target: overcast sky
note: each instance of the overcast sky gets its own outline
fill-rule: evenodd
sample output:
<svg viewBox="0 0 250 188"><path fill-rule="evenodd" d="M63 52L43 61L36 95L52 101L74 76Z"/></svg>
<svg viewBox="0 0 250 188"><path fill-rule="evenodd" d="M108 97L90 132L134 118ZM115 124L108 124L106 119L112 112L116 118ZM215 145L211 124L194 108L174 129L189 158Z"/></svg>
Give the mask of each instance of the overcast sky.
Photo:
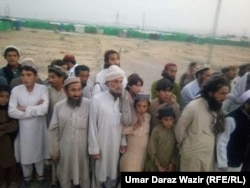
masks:
<svg viewBox="0 0 250 188"><path fill-rule="evenodd" d="M216 7L219 0L0 0L0 15L4 15L9 14L9 16L42 19L77 21L91 23L103 23L114 24L117 20L122 25L133 25L142 28L144 24L144 28L154 28L163 29L169 31L187 32L191 33L210 34L212 30L215 14ZM217 34L222 35L229 34L233 34L241 36L246 35L250 36L250 0L222 0L217 30Z"/></svg>

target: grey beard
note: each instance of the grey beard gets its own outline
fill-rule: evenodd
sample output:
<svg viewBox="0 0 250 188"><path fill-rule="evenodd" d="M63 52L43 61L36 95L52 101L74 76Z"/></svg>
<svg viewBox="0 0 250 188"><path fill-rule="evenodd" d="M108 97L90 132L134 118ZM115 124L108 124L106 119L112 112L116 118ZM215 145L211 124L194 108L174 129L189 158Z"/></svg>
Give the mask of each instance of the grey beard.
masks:
<svg viewBox="0 0 250 188"><path fill-rule="evenodd" d="M67 104L71 107L73 108L78 107L80 106L82 101L82 97L78 98L80 99L75 99L71 97L68 96L67 100Z"/></svg>

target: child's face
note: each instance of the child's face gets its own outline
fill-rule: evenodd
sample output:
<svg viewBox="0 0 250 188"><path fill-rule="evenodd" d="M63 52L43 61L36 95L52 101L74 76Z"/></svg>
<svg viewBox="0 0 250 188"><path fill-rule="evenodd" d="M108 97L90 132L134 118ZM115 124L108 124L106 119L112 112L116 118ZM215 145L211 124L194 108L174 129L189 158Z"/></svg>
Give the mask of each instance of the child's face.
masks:
<svg viewBox="0 0 250 188"><path fill-rule="evenodd" d="M1 91L0 94L0 106L4 106L8 104L9 100L9 93L5 91Z"/></svg>
<svg viewBox="0 0 250 188"><path fill-rule="evenodd" d="M167 128L171 128L173 125L174 119L171 115L170 117L162 117L161 121L164 127Z"/></svg>
<svg viewBox="0 0 250 188"><path fill-rule="evenodd" d="M136 108L136 112L140 115L142 115L146 113L148 109L148 101L138 101L135 107Z"/></svg>

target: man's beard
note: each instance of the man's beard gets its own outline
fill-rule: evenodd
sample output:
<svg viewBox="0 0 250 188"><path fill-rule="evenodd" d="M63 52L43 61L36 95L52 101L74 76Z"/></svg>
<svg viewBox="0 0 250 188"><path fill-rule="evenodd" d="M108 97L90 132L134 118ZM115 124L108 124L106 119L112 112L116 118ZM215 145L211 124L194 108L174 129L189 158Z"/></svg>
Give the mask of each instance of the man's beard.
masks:
<svg viewBox="0 0 250 188"><path fill-rule="evenodd" d="M211 111L215 111L216 112L220 110L222 106L222 102L218 102L214 97L209 97L207 100L209 108Z"/></svg>
<svg viewBox="0 0 250 188"><path fill-rule="evenodd" d="M115 99L116 101L116 99L121 97L122 96L122 92L119 93L114 91L111 89L110 92L114 97Z"/></svg>
<svg viewBox="0 0 250 188"><path fill-rule="evenodd" d="M166 74L168 73L164 73L164 78L168 79L169 80L173 83L175 82L175 78L171 77L168 75Z"/></svg>
<svg viewBox="0 0 250 188"><path fill-rule="evenodd" d="M83 88L88 84L86 83L81 83L82 87Z"/></svg>
<svg viewBox="0 0 250 188"><path fill-rule="evenodd" d="M73 108L78 107L81 105L82 97L82 95L79 99L75 99L73 98L68 96L67 99L67 104L71 107Z"/></svg>

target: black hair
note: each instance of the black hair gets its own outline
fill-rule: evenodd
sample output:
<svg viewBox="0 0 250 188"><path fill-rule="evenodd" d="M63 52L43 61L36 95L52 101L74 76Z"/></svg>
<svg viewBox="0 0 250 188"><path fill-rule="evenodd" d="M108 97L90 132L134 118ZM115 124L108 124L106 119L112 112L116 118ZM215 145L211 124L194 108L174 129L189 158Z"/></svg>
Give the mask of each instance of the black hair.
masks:
<svg viewBox="0 0 250 188"><path fill-rule="evenodd" d="M24 70L33 72L35 76L36 74L37 76L37 71L33 68L29 66L25 65L23 66L21 66L20 71L21 72Z"/></svg>
<svg viewBox="0 0 250 188"><path fill-rule="evenodd" d="M89 73L90 70L88 66L84 65L78 65L78 67L77 65L75 69L74 72L75 70L75 75L78 76L79 76L81 70L82 71L88 71Z"/></svg>
<svg viewBox="0 0 250 188"><path fill-rule="evenodd" d="M209 70L210 70L210 68L206 68L201 70L200 70L195 73L195 77L198 78L198 75L201 75L205 72Z"/></svg>
<svg viewBox="0 0 250 188"><path fill-rule="evenodd" d="M8 52L12 52L13 51L17 52L18 56L20 56L19 52L16 48L10 47L6 49L4 53L4 57L6 58Z"/></svg>
<svg viewBox="0 0 250 188"><path fill-rule="evenodd" d="M143 101L141 100L134 100L134 104L133 105L135 109L137 103L140 101ZM148 107L149 107L151 103L148 99L147 103L148 101Z"/></svg>
<svg viewBox="0 0 250 188"><path fill-rule="evenodd" d="M168 79L167 78L163 78L159 80L156 85L156 91L160 91L163 90L164 91L168 89L172 91L173 90L173 86L174 86L172 82Z"/></svg>
<svg viewBox="0 0 250 188"><path fill-rule="evenodd" d="M200 92L201 96L202 97L206 99L209 99L210 96L209 95L210 92L214 93L218 91L218 90L224 86L228 86L230 89L230 82L223 76L211 76L211 77L207 79L204 83Z"/></svg>
<svg viewBox="0 0 250 188"><path fill-rule="evenodd" d="M107 50L104 54L104 69L105 69L110 67L109 60L109 56L112 54L117 54L120 59L120 56L118 52L114 50Z"/></svg>
<svg viewBox="0 0 250 188"><path fill-rule="evenodd" d="M64 61L60 59L56 59L52 61L51 64L51 65L55 65L60 66L66 65L68 64Z"/></svg>
<svg viewBox="0 0 250 188"><path fill-rule="evenodd" d="M0 92L8 92L10 95L11 91L11 88L7 85L0 85Z"/></svg>
<svg viewBox="0 0 250 188"><path fill-rule="evenodd" d="M238 76L242 77L246 72L246 69L249 65L250 67L250 63L245 64L239 66Z"/></svg>
<svg viewBox="0 0 250 188"><path fill-rule="evenodd" d="M135 85L139 82L140 82L142 87L143 85L143 79L139 77L139 75L135 73L133 74L132 74L128 77L127 81L128 79L128 81L127 85L125 89L128 90L129 90L129 86Z"/></svg>
<svg viewBox="0 0 250 188"><path fill-rule="evenodd" d="M58 73L59 72L53 69L48 69L48 73L53 73L57 75L57 77L64 77L62 74Z"/></svg>
<svg viewBox="0 0 250 188"><path fill-rule="evenodd" d="M189 67L193 67L193 66L197 65L197 62L191 62L189 65Z"/></svg>

